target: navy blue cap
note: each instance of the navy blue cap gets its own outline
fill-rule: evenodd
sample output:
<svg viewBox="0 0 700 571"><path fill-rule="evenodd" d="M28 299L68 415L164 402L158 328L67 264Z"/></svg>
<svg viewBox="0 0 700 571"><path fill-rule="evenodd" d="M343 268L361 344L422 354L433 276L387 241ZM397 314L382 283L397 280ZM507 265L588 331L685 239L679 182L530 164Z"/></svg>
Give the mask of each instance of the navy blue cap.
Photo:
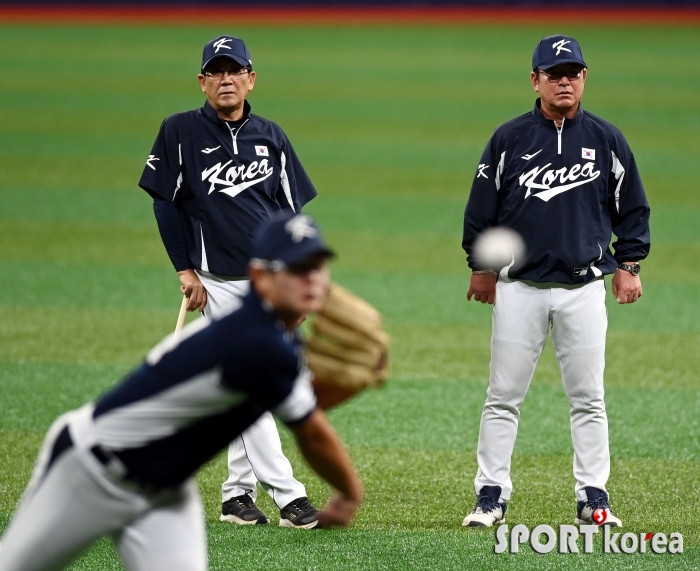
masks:
<svg viewBox="0 0 700 571"><path fill-rule="evenodd" d="M334 253L325 243L316 224L310 216L291 212L276 216L261 225L256 231L253 242L251 265L274 271L278 271L297 266L316 256L334 257Z"/></svg>
<svg viewBox="0 0 700 571"><path fill-rule="evenodd" d="M562 35L552 35L542 39L537 46L533 54L532 63L533 71L537 69L545 70L558 65L568 63L575 63L587 68L580 46L574 38Z"/></svg>
<svg viewBox="0 0 700 571"><path fill-rule="evenodd" d="M226 35L222 35L211 40L204 46L202 58L202 64L201 69L204 70L211 61L218 57L227 57L235 61L244 67L248 67L252 68L252 58L245 44L242 39L235 37Z"/></svg>

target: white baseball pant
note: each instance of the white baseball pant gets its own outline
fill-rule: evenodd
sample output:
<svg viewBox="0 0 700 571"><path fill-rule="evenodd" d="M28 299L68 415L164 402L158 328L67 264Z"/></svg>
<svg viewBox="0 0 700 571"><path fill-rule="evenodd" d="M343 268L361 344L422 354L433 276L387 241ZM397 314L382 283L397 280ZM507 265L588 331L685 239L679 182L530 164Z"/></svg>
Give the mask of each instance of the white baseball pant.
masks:
<svg viewBox="0 0 700 571"><path fill-rule="evenodd" d="M207 551L203 510L195 482L191 479L179 488L146 493L135 484L124 480L115 469L100 462L90 449L95 443L91 417L93 406L87 405L58 418L47 433L29 485L0 543L0 571L50 571L62 569L100 538L107 536L113 539L126 571L205 571L207 567ZM56 439L67 425L74 444L66 449L48 466Z"/></svg>
<svg viewBox="0 0 700 571"><path fill-rule="evenodd" d="M228 451L228 464L229 476L222 486L222 502L249 492L254 501L257 496L256 482L259 482L278 507L282 508L297 498L306 496L305 486L294 478L291 464L283 453L278 430L272 414L267 411L240 436L230 443ZM204 311L205 318L214 319L235 309L239 304L239 299L249 292L249 281L245 279L227 279L221 276L197 270L199 276L207 291L207 304Z"/></svg>
<svg viewBox="0 0 700 571"><path fill-rule="evenodd" d="M512 492L510 473L512 455L517 433L520 409L551 326L552 340L570 407L571 434L574 452L573 471L576 482L575 493L578 500L586 500L585 486L591 486L605 491L610 469L607 416L605 407L603 379L607 316L605 304L605 285L602 278L584 285L544 284L509 280L500 276L496 288L496 302L493 310L490 375L486 401L482 413L477 453L478 470L475 482L476 494L484 486L501 486L501 500L509 500Z"/></svg>

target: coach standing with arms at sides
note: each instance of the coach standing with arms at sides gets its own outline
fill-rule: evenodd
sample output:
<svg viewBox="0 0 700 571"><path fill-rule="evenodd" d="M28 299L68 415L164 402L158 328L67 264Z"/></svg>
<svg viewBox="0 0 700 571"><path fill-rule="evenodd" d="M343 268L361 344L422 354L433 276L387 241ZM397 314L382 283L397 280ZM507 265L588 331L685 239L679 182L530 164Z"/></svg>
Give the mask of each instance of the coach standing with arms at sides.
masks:
<svg viewBox="0 0 700 571"><path fill-rule="evenodd" d="M204 46L199 84L207 100L202 108L172 115L163 122L139 183L154 199L154 212L165 248L180 278L182 292L188 299L188 311L200 310L208 320L227 314L249 290L247 268L254 231L261 223L280 211L300 212L303 205L316 196L316 192L284 132L275 123L253 114L246 98L256 84L251 55L242 39L223 35L210 41ZM268 523L268 517L255 506L256 482L260 482L280 509L280 525L303 528L315 526L318 511L309 503L304 486L293 477L291 465L283 453L277 429L271 414L266 413L230 445L228 455L229 477L223 486L222 520L240 524Z"/></svg>
<svg viewBox="0 0 700 571"><path fill-rule="evenodd" d="M490 526L503 521L512 490L510 468L520 409L551 325L552 338L569 403L573 449L577 524L592 524L595 509L603 509L607 525L620 526L622 522L611 512L606 485L610 469L607 420L603 384L605 340L607 326L604 275L612 273L612 294L620 304L634 303L642 294L638 262L647 256L650 248L649 208L633 155L622 133L614 126L582 109L580 103L588 71L578 42L570 37L558 35L541 39L533 55L531 84L539 96L533 110L500 126L489 140L477 170L465 212L463 242L472 274L467 298L494 304L490 378L481 420L477 454L478 470L475 481L476 507L464 520L464 526ZM474 241L481 231L496 225L514 228L525 240L526 254L503 269L482 267L471 253ZM612 244L614 254L608 248L613 232L618 239Z"/></svg>

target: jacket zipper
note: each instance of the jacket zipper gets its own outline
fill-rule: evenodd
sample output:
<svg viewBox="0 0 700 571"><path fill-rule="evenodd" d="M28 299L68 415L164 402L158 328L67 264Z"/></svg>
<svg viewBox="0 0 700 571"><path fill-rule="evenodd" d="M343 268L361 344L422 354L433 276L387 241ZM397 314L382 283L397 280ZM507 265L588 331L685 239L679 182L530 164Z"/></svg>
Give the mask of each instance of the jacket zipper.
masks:
<svg viewBox="0 0 700 571"><path fill-rule="evenodd" d="M227 124L227 126L229 129L231 134L234 154L238 155L237 140L237 136L240 132L244 126L249 120L250 119L246 119L236 131L235 136L234 133L234 129L232 128Z"/></svg>
<svg viewBox="0 0 700 571"><path fill-rule="evenodd" d="M553 122L555 122L555 126L557 130L558 134L558 155L561 155L561 137L563 129L565 118L562 118L562 120L561 127L557 126L556 121Z"/></svg>

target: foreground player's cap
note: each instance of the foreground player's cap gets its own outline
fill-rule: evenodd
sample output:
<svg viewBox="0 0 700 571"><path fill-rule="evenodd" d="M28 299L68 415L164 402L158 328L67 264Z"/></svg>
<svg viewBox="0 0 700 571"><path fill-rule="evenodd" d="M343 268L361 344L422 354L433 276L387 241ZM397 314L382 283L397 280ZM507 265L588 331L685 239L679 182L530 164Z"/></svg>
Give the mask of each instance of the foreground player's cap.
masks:
<svg viewBox="0 0 700 571"><path fill-rule="evenodd" d="M251 265L273 271L278 271L296 267L317 256L334 257L334 253L325 243L316 224L310 216L302 214L286 213L275 217L261 225L256 232L253 243Z"/></svg>
<svg viewBox="0 0 700 571"><path fill-rule="evenodd" d="M580 46L574 38L562 35L552 35L542 39L534 50L532 61L532 67L533 71L537 69L545 70L558 65L568 63L575 63L587 67L582 54Z"/></svg>
<svg viewBox="0 0 700 571"><path fill-rule="evenodd" d="M235 61L244 67L248 67L252 68L252 58L243 40L232 36L222 35L209 41L204 47L203 52L201 69L204 71L211 61L218 57L227 57Z"/></svg>

